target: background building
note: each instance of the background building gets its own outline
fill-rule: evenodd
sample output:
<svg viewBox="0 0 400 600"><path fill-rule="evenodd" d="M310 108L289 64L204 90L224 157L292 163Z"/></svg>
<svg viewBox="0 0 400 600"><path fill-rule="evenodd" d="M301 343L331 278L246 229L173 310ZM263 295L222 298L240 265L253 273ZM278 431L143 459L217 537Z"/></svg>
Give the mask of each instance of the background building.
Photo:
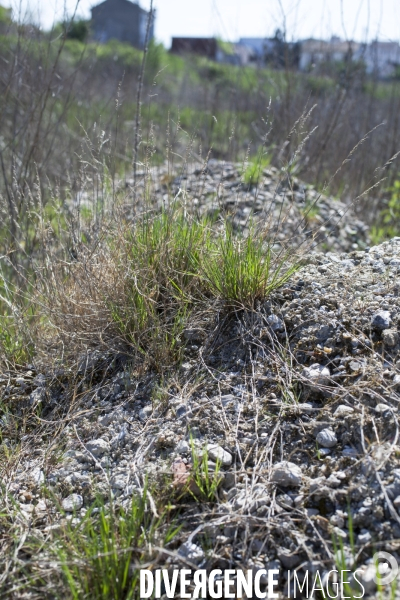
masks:
<svg viewBox="0 0 400 600"><path fill-rule="evenodd" d="M147 24L149 13L140 7L138 3L134 3L128 0L106 0L91 9L92 17L91 27L93 38L100 43L105 43L111 39L115 39L122 42L126 42L138 48L143 49L144 47ZM150 26L150 34L149 39L154 38L154 10Z"/></svg>

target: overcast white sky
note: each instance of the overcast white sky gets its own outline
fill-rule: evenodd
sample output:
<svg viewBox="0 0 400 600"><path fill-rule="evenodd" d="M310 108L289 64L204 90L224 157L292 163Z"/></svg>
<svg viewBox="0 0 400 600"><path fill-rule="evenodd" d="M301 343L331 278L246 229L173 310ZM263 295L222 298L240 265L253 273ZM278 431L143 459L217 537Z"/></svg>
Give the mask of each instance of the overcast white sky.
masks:
<svg viewBox="0 0 400 600"><path fill-rule="evenodd" d="M282 28L285 22L288 39L299 39L309 37L318 37L327 38L334 35L359 41L375 38L400 41L400 0L153 0L157 13L155 32L157 39L169 47L172 36L219 36L226 40L234 41L241 37L257 37L272 36L277 27ZM24 7L28 6L46 28L50 27L53 21L62 19L65 9L72 14L77 0L0 0L1 4L16 7L20 1ZM80 0L78 10L79 16L90 17L90 7L100 2L96 0ZM141 7L148 8L151 0L140 0Z"/></svg>

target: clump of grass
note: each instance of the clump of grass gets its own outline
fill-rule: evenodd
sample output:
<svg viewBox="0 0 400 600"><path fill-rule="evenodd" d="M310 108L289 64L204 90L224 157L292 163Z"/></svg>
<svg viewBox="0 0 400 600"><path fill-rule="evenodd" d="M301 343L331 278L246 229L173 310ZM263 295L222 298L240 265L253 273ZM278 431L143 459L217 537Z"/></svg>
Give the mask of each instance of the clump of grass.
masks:
<svg viewBox="0 0 400 600"><path fill-rule="evenodd" d="M180 526L174 523L167 506L158 515L156 503L146 484L141 493L135 493L128 507L118 507L111 497L107 505L101 497L94 502L80 522L75 519L63 520L44 537L36 535L35 530L30 535L24 534L25 521L15 500L0 486L0 596L6 598L22 597L23 591L34 589L38 597L67 598L73 600L110 600L139 598L139 570L145 564L155 560L161 548L168 546L180 532Z"/></svg>
<svg viewBox="0 0 400 600"><path fill-rule="evenodd" d="M155 363L160 364L179 362L182 352L180 338L194 305L201 300L198 287L198 273L192 268L200 259L200 255L209 242L210 233L207 219L198 220L186 217L178 208L171 208L156 216L145 215L136 227L124 238L124 249L118 269L124 272L123 303L110 298L111 314L121 333L135 348L140 354L153 357Z"/></svg>
<svg viewBox="0 0 400 600"><path fill-rule="evenodd" d="M377 244L383 241L399 235L400 205L400 180L396 179L393 184L386 190L390 193L390 197L386 207L380 211L376 224L371 229L371 238L373 243Z"/></svg>
<svg viewBox="0 0 400 600"><path fill-rule="evenodd" d="M163 512L160 517L150 510L148 489L145 487L142 495L133 495L129 510L117 509L112 501L108 507L101 503L96 515L90 509L79 527L69 525L58 538L54 547L58 564L62 570L63 578L72 599L79 600L86 598L106 600L138 598L139 567L154 557L153 545L160 547L167 545L178 533L180 527L168 522L168 512Z"/></svg>
<svg viewBox="0 0 400 600"><path fill-rule="evenodd" d="M174 207L153 218L145 216L142 221L127 237L123 261L128 261L124 285L125 304L112 303L112 315L122 332L141 353L146 353L150 347L153 355L166 354L175 360L181 355L182 345L177 341L193 313L203 309L209 300L218 300L229 306L252 308L257 300L261 300L285 282L297 267L288 263L288 255L275 260L271 246L262 234L251 228L247 237L236 233L227 220L215 224L208 219L186 216L179 207Z"/></svg>
<svg viewBox="0 0 400 600"><path fill-rule="evenodd" d="M218 236L214 243L210 257L199 267L211 294L223 300L226 304L240 307L253 308L256 302L265 298L274 290L283 285L294 272L298 266L289 263L288 255L284 255L279 258L274 257L272 246L261 233L257 233L252 227L246 237L240 234L235 235L232 226L226 222L223 233Z"/></svg>
<svg viewBox="0 0 400 600"><path fill-rule="evenodd" d="M248 164L243 174L243 181L247 186L252 187L258 185L265 169L269 166L271 162L272 156L261 151L258 155L251 159L250 159Z"/></svg>
<svg viewBox="0 0 400 600"><path fill-rule="evenodd" d="M187 488L191 495L197 500L213 501L217 499L217 491L223 479L221 472L221 460L216 461L215 469L210 468L207 446L202 450L200 455L195 447L193 439L191 439L191 445L192 465L191 474Z"/></svg>
<svg viewBox="0 0 400 600"><path fill-rule="evenodd" d="M52 317L56 314L56 325L60 332L68 328L75 341L80 338L92 343L96 334L104 340L118 339L132 348L134 352L160 372L166 367L179 363L183 356L185 328L216 305L231 309L253 309L257 301L261 301L290 277L297 267L295 261L285 253L275 256L266 234L251 226L247 235L236 233L226 217L214 222L208 218L186 214L182 206L174 205L157 214L145 213L136 223L105 235L102 247L92 254L88 251L83 252L67 273L57 279L57 291L50 293Z"/></svg>
<svg viewBox="0 0 400 600"><path fill-rule="evenodd" d="M19 292L16 285L9 284L0 270L0 360L15 364L22 364L28 361L33 352L33 344L30 338L26 327L31 316L31 309L29 304Z"/></svg>

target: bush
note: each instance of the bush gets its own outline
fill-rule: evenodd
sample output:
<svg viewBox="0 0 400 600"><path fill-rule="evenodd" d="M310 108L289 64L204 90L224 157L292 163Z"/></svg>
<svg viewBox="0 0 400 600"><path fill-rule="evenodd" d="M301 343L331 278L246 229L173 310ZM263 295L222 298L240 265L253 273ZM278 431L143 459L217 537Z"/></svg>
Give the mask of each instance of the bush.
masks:
<svg viewBox="0 0 400 600"><path fill-rule="evenodd" d="M87 39L89 34L89 22L85 20L76 20L78 21L66 22L63 23L63 28L67 39L77 40L84 43Z"/></svg>

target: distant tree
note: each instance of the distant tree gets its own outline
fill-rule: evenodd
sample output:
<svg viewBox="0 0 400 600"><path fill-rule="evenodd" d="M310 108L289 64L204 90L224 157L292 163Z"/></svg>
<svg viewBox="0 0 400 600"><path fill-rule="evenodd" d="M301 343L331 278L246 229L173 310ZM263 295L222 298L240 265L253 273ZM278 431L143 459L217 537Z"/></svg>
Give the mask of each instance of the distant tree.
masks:
<svg viewBox="0 0 400 600"><path fill-rule="evenodd" d="M0 5L0 34L6 34L10 31L10 27L12 23L11 13L12 13L11 9L6 8Z"/></svg>
<svg viewBox="0 0 400 600"><path fill-rule="evenodd" d="M11 9L3 7L4 6L0 5L0 23L6 24L10 24L11 22Z"/></svg>
<svg viewBox="0 0 400 600"><path fill-rule="evenodd" d="M264 57L265 63L276 69L289 68L296 68L298 67L300 52L300 48L299 43L287 42L283 31L279 29L276 29L274 37L272 38L273 44L272 48L267 51Z"/></svg>
<svg viewBox="0 0 400 600"><path fill-rule="evenodd" d="M85 20L78 20L71 22L63 22L62 26L67 39L73 39L78 40L82 42L86 41L89 34L89 21Z"/></svg>

